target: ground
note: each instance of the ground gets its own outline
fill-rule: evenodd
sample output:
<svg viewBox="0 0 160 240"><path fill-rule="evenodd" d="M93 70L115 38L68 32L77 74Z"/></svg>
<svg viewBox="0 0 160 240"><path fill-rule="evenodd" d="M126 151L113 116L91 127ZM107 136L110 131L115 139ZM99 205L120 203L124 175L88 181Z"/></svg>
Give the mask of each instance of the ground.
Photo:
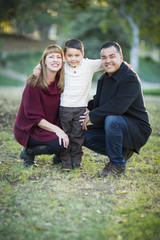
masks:
<svg viewBox="0 0 160 240"><path fill-rule="evenodd" d="M14 140L13 133L13 126L19 106L23 88L1 88L0 91L0 191L0 239L5 240L42 240L46 239L51 240L139 240L159 240L160 232L159 228L160 218L160 193L159 176L160 156L160 126L159 122L160 104L160 97L146 97L146 104L149 113L152 130L152 134L148 142L139 155L134 154L132 158L128 161L126 173L118 178L99 178L97 172L102 170L108 158L97 154L84 148L83 165L83 170L74 170L70 173L62 173L60 165L52 166L52 156L40 156L35 159L39 166L37 169L27 169L23 167L23 162L19 157L21 146Z"/></svg>

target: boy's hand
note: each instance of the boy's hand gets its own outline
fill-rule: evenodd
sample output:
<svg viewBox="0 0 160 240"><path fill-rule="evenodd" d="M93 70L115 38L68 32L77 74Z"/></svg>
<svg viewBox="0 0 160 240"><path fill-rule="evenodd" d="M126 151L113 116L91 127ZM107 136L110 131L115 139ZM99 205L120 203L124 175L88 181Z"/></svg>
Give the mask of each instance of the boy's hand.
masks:
<svg viewBox="0 0 160 240"><path fill-rule="evenodd" d="M39 68L34 68L33 73L36 77L39 77L41 72L41 69Z"/></svg>

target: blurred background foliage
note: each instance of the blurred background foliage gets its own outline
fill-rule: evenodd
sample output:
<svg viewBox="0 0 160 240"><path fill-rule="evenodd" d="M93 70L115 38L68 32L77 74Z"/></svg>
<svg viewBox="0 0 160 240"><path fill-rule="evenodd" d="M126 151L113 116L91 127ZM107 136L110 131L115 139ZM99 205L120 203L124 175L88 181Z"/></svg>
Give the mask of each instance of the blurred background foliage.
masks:
<svg viewBox="0 0 160 240"><path fill-rule="evenodd" d="M160 70L160 33L159 29L160 23L160 1L154 0L136 0L132 1L128 0L56 0L41 0L37 1L31 0L1 0L0 3L0 57L0 63L1 67L14 69L15 71L22 72L27 75L31 73L34 66L37 64L42 52L47 45L55 42L63 47L66 40L70 38L77 38L83 41L85 48L85 57L94 58L99 58L99 52L101 45L108 41L116 41L121 45L125 60L131 64L134 70L138 72L141 78L146 81L160 82L159 78Z"/></svg>

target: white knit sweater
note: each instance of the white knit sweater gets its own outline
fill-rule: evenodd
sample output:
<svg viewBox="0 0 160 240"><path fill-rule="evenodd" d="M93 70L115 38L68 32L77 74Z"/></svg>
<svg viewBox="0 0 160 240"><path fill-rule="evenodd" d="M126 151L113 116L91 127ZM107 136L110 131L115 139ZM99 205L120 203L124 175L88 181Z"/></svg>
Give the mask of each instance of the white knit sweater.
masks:
<svg viewBox="0 0 160 240"><path fill-rule="evenodd" d="M61 97L60 106L67 107L86 107L88 102L88 98L91 86L92 78L94 73L98 71L102 70L101 64L101 60L99 59L94 60L88 59L83 58L81 62L78 66L74 68L72 67L65 61L65 76L64 83L65 81L64 91L61 95Z"/></svg>

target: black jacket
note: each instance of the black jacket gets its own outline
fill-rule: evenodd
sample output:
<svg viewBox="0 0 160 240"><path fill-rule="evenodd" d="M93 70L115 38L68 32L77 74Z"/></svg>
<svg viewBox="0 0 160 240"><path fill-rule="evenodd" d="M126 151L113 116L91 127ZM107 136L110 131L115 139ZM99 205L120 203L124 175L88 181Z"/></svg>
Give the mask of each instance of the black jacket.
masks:
<svg viewBox="0 0 160 240"><path fill-rule="evenodd" d="M107 73L103 74L99 80L98 83L96 95L95 94L94 99L89 102L88 107L90 111L89 116L92 123L96 126L104 127L104 121L106 116L111 115L121 115L127 120L131 133L134 142L135 148L134 150L138 153L141 147L145 144L149 137L151 133L151 129L147 112L144 103L140 80L136 73L135 73L123 62L119 68L110 78Z"/></svg>

